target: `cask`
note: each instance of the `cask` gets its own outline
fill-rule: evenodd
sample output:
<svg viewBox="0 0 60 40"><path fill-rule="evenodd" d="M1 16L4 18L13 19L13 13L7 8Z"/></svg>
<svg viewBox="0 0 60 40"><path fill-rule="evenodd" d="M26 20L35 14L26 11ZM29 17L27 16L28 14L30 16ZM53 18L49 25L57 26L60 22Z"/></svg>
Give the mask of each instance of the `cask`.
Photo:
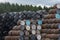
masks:
<svg viewBox="0 0 60 40"><path fill-rule="evenodd" d="M60 32L59 29L42 29L41 33L42 31L42 33L53 34L58 34Z"/></svg>
<svg viewBox="0 0 60 40"><path fill-rule="evenodd" d="M5 40L19 40L20 36L5 36Z"/></svg>
<svg viewBox="0 0 60 40"><path fill-rule="evenodd" d="M20 34L20 30L15 31L17 30L11 30L10 32L9 30L9 34L8 32L9 36L19 36Z"/></svg>
<svg viewBox="0 0 60 40"><path fill-rule="evenodd" d="M18 26L14 26L12 30L20 30L20 25Z"/></svg>
<svg viewBox="0 0 60 40"><path fill-rule="evenodd" d="M42 24L42 29L58 29L58 24Z"/></svg>
<svg viewBox="0 0 60 40"><path fill-rule="evenodd" d="M59 37L60 35L60 34L42 34L42 38L45 38L43 37L48 38L54 38L54 39Z"/></svg>

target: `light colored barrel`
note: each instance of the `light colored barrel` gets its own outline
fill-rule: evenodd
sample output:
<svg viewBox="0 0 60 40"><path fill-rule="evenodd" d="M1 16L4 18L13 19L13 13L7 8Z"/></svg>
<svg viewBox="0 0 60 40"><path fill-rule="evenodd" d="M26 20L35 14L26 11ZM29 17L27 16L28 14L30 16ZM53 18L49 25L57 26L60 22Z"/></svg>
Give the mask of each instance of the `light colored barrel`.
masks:
<svg viewBox="0 0 60 40"><path fill-rule="evenodd" d="M27 31L29 31L31 29L30 26L26 25L28 26L25 26Z"/></svg>
<svg viewBox="0 0 60 40"><path fill-rule="evenodd" d="M36 30L36 25L32 24L31 27L31 29Z"/></svg>
<svg viewBox="0 0 60 40"><path fill-rule="evenodd" d="M41 25L37 25L37 30L41 30L41 28L42 30Z"/></svg>
<svg viewBox="0 0 60 40"><path fill-rule="evenodd" d="M31 30L31 32L34 36L36 34L36 30Z"/></svg>
<svg viewBox="0 0 60 40"><path fill-rule="evenodd" d="M25 25L25 20L21 20L20 23L20 25Z"/></svg>
<svg viewBox="0 0 60 40"><path fill-rule="evenodd" d="M42 35L38 34L36 35L38 40L41 40L41 36Z"/></svg>
<svg viewBox="0 0 60 40"><path fill-rule="evenodd" d="M29 36L30 34L30 32L26 30L24 30L25 36Z"/></svg>

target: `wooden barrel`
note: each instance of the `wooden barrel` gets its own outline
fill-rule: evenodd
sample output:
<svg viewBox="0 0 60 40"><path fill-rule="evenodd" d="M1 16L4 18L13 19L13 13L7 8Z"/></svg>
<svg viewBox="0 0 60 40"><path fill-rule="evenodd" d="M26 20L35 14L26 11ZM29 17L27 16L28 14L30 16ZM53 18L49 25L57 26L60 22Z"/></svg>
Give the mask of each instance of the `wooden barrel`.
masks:
<svg viewBox="0 0 60 40"><path fill-rule="evenodd" d="M42 34L42 38L54 38L54 39L59 37L60 35L60 34Z"/></svg>
<svg viewBox="0 0 60 40"><path fill-rule="evenodd" d="M8 34L10 35L8 36L19 36L20 34L20 30L12 30L11 31L10 30Z"/></svg>
<svg viewBox="0 0 60 40"><path fill-rule="evenodd" d="M51 19L44 19L43 22L43 24L48 23L53 23L54 22L53 18L51 22Z"/></svg>
<svg viewBox="0 0 60 40"><path fill-rule="evenodd" d="M18 20L17 23L17 25L20 25L20 20Z"/></svg>
<svg viewBox="0 0 60 40"><path fill-rule="evenodd" d="M31 20L31 24L36 24L37 20Z"/></svg>
<svg viewBox="0 0 60 40"><path fill-rule="evenodd" d="M18 26L14 26L12 30L20 30L20 25Z"/></svg>
<svg viewBox="0 0 60 40"><path fill-rule="evenodd" d="M5 36L5 40L19 40L20 36Z"/></svg>
<svg viewBox="0 0 60 40"><path fill-rule="evenodd" d="M41 33L42 31L42 33L53 34L58 34L60 31L59 32L60 29L42 29Z"/></svg>
<svg viewBox="0 0 60 40"><path fill-rule="evenodd" d="M55 14L56 13L56 9L50 9L49 12L49 14Z"/></svg>
<svg viewBox="0 0 60 40"><path fill-rule="evenodd" d="M42 38L42 40L57 40L57 38L53 39L54 38Z"/></svg>
<svg viewBox="0 0 60 40"><path fill-rule="evenodd" d="M55 19L54 23L55 22L56 23L60 23L60 19Z"/></svg>
<svg viewBox="0 0 60 40"><path fill-rule="evenodd" d="M55 19L57 18L53 19L45 19L43 20L43 24L46 23L60 23L60 19Z"/></svg>
<svg viewBox="0 0 60 40"><path fill-rule="evenodd" d="M47 14L49 15L44 15L44 19L51 19L55 18L55 14Z"/></svg>
<svg viewBox="0 0 60 40"><path fill-rule="evenodd" d="M40 40L52 40L49 38L43 38Z"/></svg>
<svg viewBox="0 0 60 40"><path fill-rule="evenodd" d="M58 24L42 24L42 29L58 29Z"/></svg>

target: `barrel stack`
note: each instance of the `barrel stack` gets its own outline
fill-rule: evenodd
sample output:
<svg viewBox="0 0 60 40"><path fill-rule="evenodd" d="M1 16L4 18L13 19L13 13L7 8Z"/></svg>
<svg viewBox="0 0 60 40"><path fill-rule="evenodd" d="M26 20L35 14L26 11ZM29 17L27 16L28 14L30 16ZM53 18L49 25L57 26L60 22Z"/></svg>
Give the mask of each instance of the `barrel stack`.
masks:
<svg viewBox="0 0 60 40"><path fill-rule="evenodd" d="M45 15L44 14L42 19L42 24L40 28L41 30L36 30L38 28L39 29L38 25L35 24L36 23L36 20L32 23L35 24L35 25L33 25L33 28L32 25L30 25L31 26L31 28L29 27L29 25L24 25L24 23L23 22L21 23L21 20L20 20L17 22L17 25L12 28L13 29L8 32L8 36L5 36L5 40L31 40L32 39L32 40L58 40L59 36L60 36L59 32L60 33L59 25L60 26L59 22L60 23L60 19L59 19L56 17L56 10L55 9L49 12L48 14ZM36 34L38 34L38 37L37 36ZM26 21L26 20L23 20L23 21ZM23 28L23 25L25 28ZM34 36L31 36L33 34ZM41 34L41 37L39 36ZM23 24L22 26L21 24ZM20 29L22 27L22 29ZM23 36L24 34L25 36ZM34 36L36 36L35 38ZM31 21L32 22L33 20ZM37 31L35 32L35 31ZM31 38L31 37L33 37ZM42 38L40 39L40 38ZM21 23L21 24L20 23ZM36 25L36 26L35 25ZM41 29L42 28L42 29ZM38 38L38 39L37 39Z"/></svg>
<svg viewBox="0 0 60 40"><path fill-rule="evenodd" d="M17 25L12 28L13 29L8 32L8 36L5 36L5 40L38 40L39 39L40 40L41 38L41 32L40 34L41 26L40 25L36 25L36 21L32 20L30 20L31 24L30 26L28 25L23 25L26 24L22 22L27 20L20 21L20 19L17 23ZM34 22L33 23L33 21L34 21ZM21 26L21 24L22 24L22 25ZM38 27L37 28L37 26L38 26Z"/></svg>
<svg viewBox="0 0 60 40"><path fill-rule="evenodd" d="M56 17L56 10L54 9L55 10L51 10L49 14L45 15L44 15L42 27L42 32L41 30L42 34L42 40L58 40L58 38L60 35L60 30L58 24L59 26L60 20L60 19Z"/></svg>
<svg viewBox="0 0 60 40"><path fill-rule="evenodd" d="M30 13L30 12L27 12L27 13L22 13L22 16L20 20L18 20L17 25L12 28L13 29L8 32L8 36L5 36L5 40L41 40L41 32L40 32L41 31L41 24L42 24L41 15L39 13L33 12ZM39 18L38 21L37 18ZM34 13L32 14L32 13ZM28 14L29 13L29 14Z"/></svg>

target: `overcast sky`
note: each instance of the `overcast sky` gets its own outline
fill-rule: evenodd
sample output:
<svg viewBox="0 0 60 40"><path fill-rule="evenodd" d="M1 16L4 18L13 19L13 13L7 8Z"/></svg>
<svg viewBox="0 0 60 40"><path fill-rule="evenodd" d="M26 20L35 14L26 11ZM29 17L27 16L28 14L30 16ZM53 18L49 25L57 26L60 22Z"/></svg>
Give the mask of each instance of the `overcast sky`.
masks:
<svg viewBox="0 0 60 40"><path fill-rule="evenodd" d="M26 4L31 5L37 5L35 6L44 5L51 6L57 3L60 3L60 0L0 0L0 4L1 2L5 3L4 2L16 3L26 5Z"/></svg>

